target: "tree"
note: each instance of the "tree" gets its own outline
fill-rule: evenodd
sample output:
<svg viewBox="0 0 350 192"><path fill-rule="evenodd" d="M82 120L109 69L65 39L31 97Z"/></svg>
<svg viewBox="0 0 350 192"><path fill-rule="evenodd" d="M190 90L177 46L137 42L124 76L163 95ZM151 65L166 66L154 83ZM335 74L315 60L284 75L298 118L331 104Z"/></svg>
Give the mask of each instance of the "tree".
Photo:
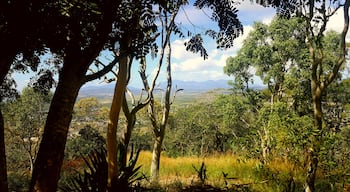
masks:
<svg viewBox="0 0 350 192"><path fill-rule="evenodd" d="M95 119L97 115L99 108L100 110L100 105L96 97L89 97L87 98L83 98L78 101L75 105L76 113L75 111L76 116L78 119L78 121L82 121L87 122Z"/></svg>
<svg viewBox="0 0 350 192"><path fill-rule="evenodd" d="M348 10L350 2L346 0L343 5L339 2L331 2L328 4L324 1L302 1L296 3L291 13L295 13L295 16L301 16L305 23L306 29L304 35L306 42L307 53L308 57L306 61L311 66L310 69L308 81L310 84L310 88L313 108L314 126L313 130L314 134L310 134L311 139L308 154L308 163L306 182L306 191L315 191L315 179L318 162L318 155L322 141L322 136L325 132L325 131L322 125L323 116L322 107L322 96L327 87L337 78L342 65L345 61L346 49L345 37L347 33L349 21ZM333 15L342 6L344 10L344 24L343 31L338 35L339 39L338 43L334 42L326 45L325 31L329 17ZM327 54L325 53L333 50L334 52ZM331 46L332 49L327 49L327 46Z"/></svg>
<svg viewBox="0 0 350 192"><path fill-rule="evenodd" d="M304 28L303 21L299 18L286 19L277 15L269 25L261 23L254 23L253 30L245 40L243 46L238 52L237 56L228 58L224 70L226 74L234 76L235 87L244 90L249 89L248 85L252 81L252 68L256 69L255 75L259 76L263 83L268 85L268 89L271 95L270 102L270 111L274 110L274 103L282 100L282 97L289 98L285 95L290 94L293 98L294 90L298 90L298 83L307 78L308 72L306 67L307 63L305 57L307 51L302 32ZM262 130L257 130L260 135L263 161L266 164L271 147L271 130L269 130L269 120L265 126L261 126ZM291 82L296 81L296 83Z"/></svg>
<svg viewBox="0 0 350 192"><path fill-rule="evenodd" d="M103 136L101 136L99 132L94 128L89 125L87 125L83 127L83 128L79 130L79 134L78 136L67 141L66 151L66 158L69 159L73 159L78 158L82 156L86 156L96 151L103 149L105 146L105 140Z"/></svg>
<svg viewBox="0 0 350 192"><path fill-rule="evenodd" d="M153 7L155 2L151 1L147 1L143 2L138 0L131 2L124 2L120 13L123 19L119 23L121 31L121 38L119 45L115 51L115 56L120 56L118 72L114 73L117 78L109 114L109 118L107 130L107 152L108 174L108 190L114 190L118 188L117 184L120 170L117 154L118 154L118 139L117 141L118 124L122 107L127 119L127 126L124 132L124 141L120 143L122 167L126 162L126 156L128 144L130 139L131 132L136 120L135 113L146 104L142 103L130 112L126 102L125 93L131 75L130 73L131 67L134 57L141 58L147 54L155 39L156 34L155 33L157 29L154 23L152 5ZM140 19L144 20L142 23Z"/></svg>
<svg viewBox="0 0 350 192"><path fill-rule="evenodd" d="M304 76L308 72L299 74L301 70L305 69L305 57L306 47L303 41L303 35L302 31L304 28L303 21L299 18L286 19L282 17L276 16L273 20L270 25L268 25L261 23L254 23L253 30L244 41L243 47L239 51L237 56L228 58L224 71L226 74L234 76L235 86L240 89L248 89L248 84L252 82L252 67L256 70L255 75L260 77L264 84L268 85L268 88L271 94L271 105L275 101L279 101L285 93L288 85L285 82L288 77L295 77L297 74L299 82ZM288 89L296 89L289 86Z"/></svg>
<svg viewBox="0 0 350 192"><path fill-rule="evenodd" d="M38 36L45 35L47 31L42 34L44 27L42 18L45 18L51 12L47 11L41 11L44 5L46 5L47 1L26 2L18 1L4 1L0 3L0 31L1 35L0 42L0 85L3 86L5 81L6 76L9 72L12 64L19 60L18 54L22 54L24 61L30 61L29 65L35 67L38 63L37 57L45 52L41 39L39 40ZM5 153L4 132L4 127L3 116L0 107L0 157L0 190L5 192L8 191L7 186L6 155ZM19 17L16 13L17 11L23 14Z"/></svg>
<svg viewBox="0 0 350 192"><path fill-rule="evenodd" d="M248 97L243 96L241 93L233 93L229 95L220 95L215 98L211 107L213 110L209 109L209 111L216 111L218 117L212 117L217 119L216 125L218 128L218 133L215 135L220 135L228 140L227 142L231 143L230 149L234 151L234 152L239 151L245 148L251 152L255 151L255 142L254 135L256 135L254 127L254 122L256 121L257 113L254 107L257 107L258 104L254 104L250 103ZM223 152L227 150L219 149L214 150ZM258 102L264 102L262 99Z"/></svg>
<svg viewBox="0 0 350 192"><path fill-rule="evenodd" d="M18 138L19 142L23 147L28 156L30 168L30 174L33 170L33 165L36 157L37 149L41 136L40 129L42 132L42 127L44 124L46 113L47 104L49 100L46 96L36 92L31 88L25 88L22 93L19 99L12 103L8 104L5 117L7 125L8 125L10 134L11 135L16 138Z"/></svg>
<svg viewBox="0 0 350 192"><path fill-rule="evenodd" d="M162 65L164 53L166 58L166 64L167 84L165 92L164 104L162 104L162 110L161 121L157 117L157 113L155 110L155 103L154 99L153 90L155 85L155 78L150 88L145 78L145 74L141 74L143 77L144 87L147 91L151 91L153 92L149 92L150 96L150 103L148 109L148 114L153 128L153 132L155 137L153 147L151 169L151 181L153 184L157 184L159 180L159 176L160 156L162 149L162 145L165 133L165 129L167 124L171 104L170 97L172 86L171 63L171 47L170 38L172 33L175 29L174 26L175 18L180 8L185 2L181 1L174 1L174 5L170 5L163 7L164 10L160 9L159 12L165 14L159 16L162 26L162 33L161 35L162 39L161 43L162 49L162 53L161 57L159 61L158 70L158 74ZM164 19L161 17L164 16Z"/></svg>
<svg viewBox="0 0 350 192"><path fill-rule="evenodd" d="M59 30L53 33L56 36L49 36L53 42L47 45L52 51L62 54L63 65L59 74L59 80L51 103L44 130L43 136L35 163L30 187L30 191L56 191L60 171L63 159L68 130L76 97L81 86L86 82L99 77L106 73L112 65L105 68L94 74L86 75L87 71L89 67L97 57L105 46L109 39L109 35L112 31L112 25L115 20L115 16L120 1L99 1L83 2L77 1L69 2L64 1L54 4L54 6L57 20L46 27L58 26Z"/></svg>
<svg viewBox="0 0 350 192"><path fill-rule="evenodd" d="M319 2L317 1L301 1L300 10L299 14L306 20L306 42L310 57L311 72L310 79L314 121L314 129L313 127L314 135L312 133L310 147L308 153L309 157L308 166L308 170L305 184L306 186L305 191L310 192L315 191L315 187L316 169L317 171L319 153L323 135L325 131L323 127L322 95L330 84L338 77L339 71L345 62L347 52L345 39L349 28L349 11L350 1L346 0L343 5L337 1L326 5L326 1ZM344 23L342 32L339 35L339 43L334 45L337 47L332 55L331 60L327 59L327 51L324 41L325 32L330 15L331 16L341 7L343 8L344 18Z"/></svg>
<svg viewBox="0 0 350 192"><path fill-rule="evenodd" d="M108 34L111 30L111 25L118 2L110 1L96 4L91 2L82 3L62 1L58 2L44 1L30 2L8 1L2 3L1 8L2 18L4 21L3 29L4 35L2 39L5 42L1 44L5 49L4 59L1 57L1 75L6 74L14 59L18 54L22 53L24 59L31 61L29 66L32 66L34 70L39 61L38 57L48 49L52 52L62 56L64 62L62 70L60 72L60 81L55 93L46 124L42 144L39 151L36 167L33 173L32 191L36 182L36 190L40 190L44 191L49 188L53 192L57 185L60 167L63 157L63 153L65 141L66 131L69 124L73 105L78 89L85 78L87 67L91 64L93 59L97 56L107 41ZM41 82L45 85L52 80L52 73L46 70L39 72ZM18 11L24 13L24 17L19 17L14 13ZM44 165L48 162L58 162L48 166ZM49 148L55 146L53 150L43 148ZM16 65L16 67L21 67L24 65ZM85 11L86 14L79 15ZM84 30L80 28L84 25ZM40 182L42 186L38 186ZM44 175L51 174L51 176Z"/></svg>
<svg viewBox="0 0 350 192"><path fill-rule="evenodd" d="M186 1L175 1L170 5L162 7L164 10L164 20L161 19L162 31L164 35L162 39L162 44L166 50L166 69L167 83L164 95L164 102L162 105L162 113L161 117L157 117L153 95L152 95L150 104L148 110L149 116L152 124L153 130L155 136L153 149L151 169L151 181L155 184L157 184L159 180L159 173L160 157L162 149L162 145L169 116L170 108L172 103L171 98L172 86L171 63L171 49L170 36L173 31L175 34L180 33L183 37L182 33L174 23L174 17L176 16L179 9ZM217 32L211 29L206 30L205 34L216 40L217 48L230 48L233 44L233 40L241 34L243 30L243 27L237 17L236 10L231 1L195 1L194 6L200 9L205 8L210 8L213 12L211 19L218 23L219 31ZM199 52L205 60L208 56L208 55L203 45L203 39L201 34L194 34L189 41L185 43L186 49L195 53ZM148 85L144 83L145 90L149 90ZM175 90L174 98L178 90Z"/></svg>

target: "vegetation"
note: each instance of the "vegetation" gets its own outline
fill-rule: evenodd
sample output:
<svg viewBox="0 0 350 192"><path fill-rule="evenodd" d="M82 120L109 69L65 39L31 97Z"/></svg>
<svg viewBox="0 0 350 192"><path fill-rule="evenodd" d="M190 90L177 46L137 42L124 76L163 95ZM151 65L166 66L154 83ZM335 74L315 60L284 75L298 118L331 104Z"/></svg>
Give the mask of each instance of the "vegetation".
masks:
<svg viewBox="0 0 350 192"><path fill-rule="evenodd" d="M172 90L171 57L171 37L187 38L184 49L201 55L205 59L209 58L202 35L206 35L214 39L218 49L233 47L233 40L242 33L243 27L237 18L236 9L232 1L198 0L193 3L197 8L213 10L209 18L218 23L218 30L209 29L201 33L186 31L176 24L174 19L179 11L189 1L147 1L93 0L85 2L74 0L23 2L12 0L0 3L0 102L0 191L54 191L58 189L64 191L131 191L298 191L347 191L350 187L350 140L350 126L349 79L342 77L347 59L347 49L346 36L348 32L350 0L342 1L258 1L264 5L277 7L277 15L270 24L256 23L236 55L228 58L224 70L226 74L233 77L232 90L217 94L207 93L186 104L179 103L169 110L178 90ZM117 81L109 110L96 98L82 98L76 102L79 90L85 83L102 77L107 82ZM139 73L147 95L137 100L127 87L132 75L130 70L134 62L139 62ZM30 71L38 73L30 80L29 87L16 94L13 74L17 72L26 73ZM343 9L344 23L342 33L326 31L328 20L338 9ZM158 76L164 64L167 84L164 98L156 96L155 88ZM148 54L159 59L154 79L149 81L146 69ZM258 91L250 88L254 76L259 77L267 87ZM14 14L21 10L26 17L20 19ZM109 64L102 62L101 55L108 57Z"/></svg>

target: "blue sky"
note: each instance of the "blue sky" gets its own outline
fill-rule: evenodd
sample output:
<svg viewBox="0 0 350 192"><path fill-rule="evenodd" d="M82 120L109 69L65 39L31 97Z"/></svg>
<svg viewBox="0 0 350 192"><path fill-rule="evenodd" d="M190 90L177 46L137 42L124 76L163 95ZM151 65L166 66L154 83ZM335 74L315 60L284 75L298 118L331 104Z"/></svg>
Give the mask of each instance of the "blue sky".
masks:
<svg viewBox="0 0 350 192"><path fill-rule="evenodd" d="M209 56L207 60L203 60L199 54L194 54L186 51L184 45L185 39L180 39L174 36L172 39L172 76L174 80L197 81L232 79L223 73L223 68L226 63L226 59L230 56L235 56L236 52L241 48L244 39L252 29L253 22L256 21L267 23L271 21L276 12L271 8L265 8L261 6L250 3L250 1L243 1L243 3L237 5L238 12L238 16L244 27L244 34L236 39L234 47L224 50L220 50L216 49L215 41L206 38L206 46ZM177 17L176 22L181 23L183 27L192 31L200 33L206 29L215 27L215 25L207 15L211 15L210 10L198 10L190 4L181 9ZM332 29L340 32L343 23L342 14L342 9L339 13L334 15L329 22L328 29ZM136 87L141 87L141 82L138 73L138 64L136 61L133 65L130 85ZM29 82L30 75L19 75L15 75L19 91ZM157 60L148 60L148 74L151 78L153 73L155 64ZM165 70L164 66L159 78L159 82L165 81ZM93 81L84 86L95 85L99 85L104 84L100 81ZM256 83L260 84L262 82L255 78Z"/></svg>
<svg viewBox="0 0 350 192"><path fill-rule="evenodd" d="M232 48L224 50L216 49L215 41L209 38L205 39L205 45L209 55L208 59L204 60L200 55L189 52L185 50L184 43L189 39L181 39L175 36L172 39L172 78L176 80L195 81L204 81L211 80L232 79L223 73L223 68L226 63L226 59L230 56L234 56L242 45L243 40L251 29L254 21L269 22L275 14L275 11L271 8L265 8L261 6L252 4L248 1L244 1L243 3L237 6L239 18L244 26L244 34L235 40L235 44ZM191 4L190 4L181 9L176 19L176 23L181 25L184 29L192 31L195 33L202 33L205 29L215 28L216 24L210 20L209 15L211 15L210 10L201 10L197 9ZM140 81L137 75L131 78L131 86L140 87ZM159 80L160 82L165 81L165 71L163 70L160 75ZM137 74L137 70L135 67L133 74ZM152 71L149 72L151 78Z"/></svg>

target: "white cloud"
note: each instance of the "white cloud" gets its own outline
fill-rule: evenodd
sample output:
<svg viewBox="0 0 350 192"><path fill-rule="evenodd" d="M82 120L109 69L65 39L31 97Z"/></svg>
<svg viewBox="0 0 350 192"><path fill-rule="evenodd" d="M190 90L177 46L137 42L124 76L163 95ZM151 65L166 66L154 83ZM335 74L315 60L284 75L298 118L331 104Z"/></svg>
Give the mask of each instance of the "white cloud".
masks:
<svg viewBox="0 0 350 192"><path fill-rule="evenodd" d="M234 40L234 47L224 50L219 50L215 48L215 41L206 38L208 44L210 48L208 51L208 59L204 60L199 54L196 54L186 51L184 45L185 40L176 40L172 42L172 52L173 60L172 64L173 74L174 79L192 80L201 81L219 79L227 79L228 77L223 73L223 68L226 64L227 58L235 55L238 50L242 47L244 39L248 36L249 32L253 30L252 26L246 25L248 26L244 26L244 31L243 35Z"/></svg>
<svg viewBox="0 0 350 192"><path fill-rule="evenodd" d="M249 1L245 1L238 5L237 4L238 16L244 26L244 33L236 39L232 48L224 50L220 50L216 49L215 41L208 38L204 39L208 54L208 59L204 60L199 54L196 54L186 51L184 44L189 39L183 40L176 39L172 43L172 65L173 79L191 80L198 81L225 79L229 79L229 77L223 73L223 68L226 64L226 61L229 56L234 56L242 46L244 40L252 29L253 21L270 22L275 14L274 10L270 8L265 8L259 5L250 3ZM205 29L212 28L217 25L210 20L211 10L207 9L203 11L198 9L191 5L189 5L184 7L184 9L180 11L177 17L177 23L181 23L190 30L194 30L194 32L202 33Z"/></svg>
<svg viewBox="0 0 350 192"><path fill-rule="evenodd" d="M339 9L331 18L330 16L329 22L327 24L327 30L333 30L340 33L340 31L341 33L344 25L343 10L344 9ZM350 41L350 33L348 32L346 37L347 41Z"/></svg>
<svg viewBox="0 0 350 192"><path fill-rule="evenodd" d="M246 25L245 27L244 25L244 31L243 35L242 35L236 39L234 40L235 44L234 46L236 49L240 49L242 47L244 39L246 39L248 35L253 29L254 28L250 25Z"/></svg>
<svg viewBox="0 0 350 192"><path fill-rule="evenodd" d="M332 16L327 24L327 29L330 30L334 30L341 33L342 29L344 22L343 15L343 11L344 10L340 9Z"/></svg>
<svg viewBox="0 0 350 192"><path fill-rule="evenodd" d="M187 51L186 50L184 44L184 43L189 40L187 39L184 40L178 39L174 41L173 41L171 45L172 49L172 57L175 59L179 59L183 60L187 59L192 58L197 55L194 54L194 53Z"/></svg>
<svg viewBox="0 0 350 192"><path fill-rule="evenodd" d="M223 73L223 68L226 64L226 59L230 56L235 56L237 52L242 46L244 40L253 29L252 25L255 20L269 25L275 15L275 10L271 8L265 8L255 4L251 4L250 1L245 1L237 6L239 18L244 26L244 31L243 35L235 39L235 46L226 50L217 50L215 47L215 41L211 40L205 39L209 56L207 60L204 60L200 55L189 52L185 50L184 42L188 40L181 40L177 39L172 42L172 58L173 79L200 81L223 79L231 79ZM185 7L186 15L182 10L177 20L177 21L187 25L193 25L190 23L199 24L210 28L208 14L210 10L203 12L190 5ZM327 31L331 29L340 32L343 26L343 11L339 10L333 17L331 17L327 27ZM262 84L260 80L254 79L258 83ZM194 29L198 31L198 28Z"/></svg>
<svg viewBox="0 0 350 192"><path fill-rule="evenodd" d="M184 6L181 10L180 8L178 15L176 17L176 23L181 24L180 26L184 26L188 28L188 30L192 30L193 27L196 30L201 30L205 29L209 26L214 24L214 23L210 18L211 12L212 12L209 8L203 9L198 9L194 6L192 4Z"/></svg>

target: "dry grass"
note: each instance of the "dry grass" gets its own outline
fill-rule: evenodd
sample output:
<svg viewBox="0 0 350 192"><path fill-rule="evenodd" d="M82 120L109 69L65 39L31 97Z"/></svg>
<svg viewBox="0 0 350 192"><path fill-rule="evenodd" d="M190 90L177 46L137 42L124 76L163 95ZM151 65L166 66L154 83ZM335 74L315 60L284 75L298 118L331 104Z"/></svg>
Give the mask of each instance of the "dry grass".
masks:
<svg viewBox="0 0 350 192"><path fill-rule="evenodd" d="M229 180L232 182L238 183L251 182L254 168L258 162L257 160L247 160L241 159L235 155L231 154L219 154L206 157L184 157L172 158L162 155L161 159L160 176L160 183L165 185L170 184L177 181L181 181L185 185L191 184L198 181L197 173L194 167L199 168L204 161L207 171L207 182L213 185L224 185L224 180L223 173L228 174ZM140 155L138 162L142 166L141 170L145 175L149 176L150 165L152 154L149 152L143 151Z"/></svg>
<svg viewBox="0 0 350 192"><path fill-rule="evenodd" d="M275 159L269 163L269 165L262 167L260 161L256 159L246 159L230 153L225 154L217 154L204 157L184 157L172 158L162 155L160 169L160 183L163 188L175 185L179 187L189 186L195 184L199 181L196 170L193 168L199 169L203 161L206 166L206 171L207 177L206 184L208 184L219 188L230 187L238 185L247 184L252 191L283 191L289 178L292 178L294 183L299 183L304 181L302 167L296 167L292 164L284 160L279 159ZM149 176L151 159L152 155L151 152L142 151L139 157L138 164L142 166L141 171L147 176ZM223 173L227 174L228 179L224 179Z"/></svg>

